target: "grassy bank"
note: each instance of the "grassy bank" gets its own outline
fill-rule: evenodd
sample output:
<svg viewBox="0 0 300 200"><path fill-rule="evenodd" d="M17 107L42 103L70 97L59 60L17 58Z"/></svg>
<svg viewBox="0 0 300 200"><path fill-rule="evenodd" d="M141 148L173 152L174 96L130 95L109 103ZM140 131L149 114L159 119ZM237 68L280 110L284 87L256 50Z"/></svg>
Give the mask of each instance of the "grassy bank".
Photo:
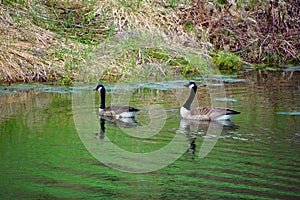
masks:
<svg viewBox="0 0 300 200"><path fill-rule="evenodd" d="M270 65L279 66L283 64L299 62L300 35L299 4L296 0L288 0L277 3L257 0L245 1L241 0L232 2L219 0L201 1L170 0L166 1L135 0L127 1L96 0L92 1L57 1L16 0L12 1L2 1L0 7L1 41L0 61L2 66L0 70L0 82L58 81L63 84L68 84L75 80L82 81L95 81L99 79L113 79L128 78L140 73L140 77L159 74L163 76L173 76L175 72L183 76L188 76L206 73L212 66L216 66L226 73L235 73L240 70L242 65Z"/></svg>

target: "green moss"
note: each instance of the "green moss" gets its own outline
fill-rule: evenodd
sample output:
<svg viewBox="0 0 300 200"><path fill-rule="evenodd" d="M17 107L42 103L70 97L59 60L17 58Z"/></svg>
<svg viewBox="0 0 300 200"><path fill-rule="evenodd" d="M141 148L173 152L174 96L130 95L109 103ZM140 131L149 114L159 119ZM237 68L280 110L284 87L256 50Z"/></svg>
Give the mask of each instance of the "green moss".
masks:
<svg viewBox="0 0 300 200"><path fill-rule="evenodd" d="M187 32L191 32L195 30L195 25L194 25L190 23L186 23L185 22L184 27Z"/></svg>
<svg viewBox="0 0 300 200"><path fill-rule="evenodd" d="M213 57L213 61L214 63L221 71L226 73L227 74L233 74L239 71L242 67L242 59L240 56L230 52L223 51L219 51L216 53L211 53Z"/></svg>
<svg viewBox="0 0 300 200"><path fill-rule="evenodd" d="M170 57L167 53L162 50L156 49L148 49L150 50L145 50L145 53L149 55L151 57L155 59L161 60L165 60L165 61L169 59Z"/></svg>
<svg viewBox="0 0 300 200"><path fill-rule="evenodd" d="M187 58L181 57L176 57L173 59L169 61L171 62L167 63L172 66L183 65L187 65L190 63L185 59Z"/></svg>

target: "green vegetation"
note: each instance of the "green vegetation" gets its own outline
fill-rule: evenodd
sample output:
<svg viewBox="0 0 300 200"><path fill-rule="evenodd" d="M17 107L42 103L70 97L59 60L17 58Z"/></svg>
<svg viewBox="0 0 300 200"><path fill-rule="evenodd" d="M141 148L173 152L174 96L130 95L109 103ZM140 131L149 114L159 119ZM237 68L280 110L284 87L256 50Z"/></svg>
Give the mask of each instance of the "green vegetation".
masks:
<svg viewBox="0 0 300 200"><path fill-rule="evenodd" d="M140 73L168 75L175 71L186 77L204 74L208 72L214 63L224 73L237 73L245 63L260 67L277 67L284 64L300 62L299 37L300 24L297 7L297 1L287 0L271 4L261 0L246 1L240 0L233 4L219 0L197 1L174 0L162 1L144 1L140 0L120 1L101 0L63 1L54 0L40 1L16 0L12 1L3 0L0 6L0 42L1 46L0 59L1 66L0 73L0 82L58 81L63 84L69 84L75 81L94 81L100 79L116 80L122 78L128 78ZM199 55L198 59L189 59Z"/></svg>
<svg viewBox="0 0 300 200"><path fill-rule="evenodd" d="M218 67L221 71L227 74L232 74L236 73L241 70L242 66L242 59L239 55L229 52L224 51L220 51L217 53L213 54L213 60L214 62Z"/></svg>

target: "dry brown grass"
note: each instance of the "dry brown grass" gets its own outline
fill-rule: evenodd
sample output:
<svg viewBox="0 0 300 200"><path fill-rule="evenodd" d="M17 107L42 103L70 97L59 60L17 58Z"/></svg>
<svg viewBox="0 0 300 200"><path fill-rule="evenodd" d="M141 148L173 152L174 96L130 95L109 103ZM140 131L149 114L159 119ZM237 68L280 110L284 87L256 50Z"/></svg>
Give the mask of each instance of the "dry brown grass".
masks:
<svg viewBox="0 0 300 200"><path fill-rule="evenodd" d="M109 40L102 41L92 52L93 56L97 59L87 61L83 63L90 67L79 74L88 80L92 79L95 80L96 77L100 78L117 80L123 77L133 77L138 73L140 77L160 74L167 77L167 72L171 66L167 66L171 59L184 56L184 53L190 51L186 48L193 47L197 48L198 53L206 54L208 45L205 43L202 44L195 42L195 35L186 32L183 26L179 24L178 10L164 7L160 1L142 1L139 7L132 7L128 1L126 5L118 1L104 0L95 4L95 9L94 16L100 16L105 17L106 22L103 26L103 30L109 30L113 23L114 31ZM169 59L164 60L149 56L150 55L144 52L148 50L161 51L168 54ZM176 67L172 66L171 68L180 71L180 67Z"/></svg>
<svg viewBox="0 0 300 200"><path fill-rule="evenodd" d="M245 1L240 7L228 4L217 6L206 1L199 1L190 7L184 9L181 24L189 23L194 25L197 29L206 30L209 42L213 44L214 49L234 52L240 55L247 61L253 63L265 63L274 65L292 61L300 62L300 45L299 41L300 29L300 8L299 1L293 0L285 0L281 1L256 1L258 5L251 5ZM198 40L203 39L199 36Z"/></svg>
<svg viewBox="0 0 300 200"><path fill-rule="evenodd" d="M227 5L222 6L199 0L186 5L186 1L180 1L174 6L170 6L170 1L148 0L116 1L112 0L80 1L73 0L67 1L51 0L47 1L29 1L24 5L9 3L0 5L0 40L1 44L0 59L0 82L19 82L67 80L82 80L83 77L80 70L88 69L86 49L97 47L95 45L114 39L131 31L135 33L139 31L158 34L169 47L162 50L173 52L177 49L193 48L206 55L211 50L216 51L220 49L237 53L243 57L245 61L255 63L266 62L270 64L276 62L283 63L290 60L299 61L299 32L300 28L299 11L299 6L295 0L285 0L278 4L265 4L249 9L249 5L245 3L239 8ZM120 68L120 63L124 66L129 65L132 60L130 55L135 52L136 66L142 66L140 62L148 62L161 67L161 60L150 57L139 59L139 45L135 50L130 52L121 62L116 54L108 56L102 58L109 58L102 63L112 66L108 74L118 77L127 72L125 68ZM95 62L95 74L100 74ZM177 54L170 53L170 57L176 58ZM112 52L117 52L112 45ZM114 47L119 48L118 43Z"/></svg>
<svg viewBox="0 0 300 200"><path fill-rule="evenodd" d="M21 6L17 4L12 5L1 5L0 8L1 15L0 20L2 33L0 37L1 43L0 61L2 66L0 70L0 82L20 82L43 81L54 81L66 77L78 80L82 78L76 72L76 70L68 71L65 66L71 62L73 65L80 65L80 61L85 60L84 56L80 57L78 54L83 54L87 47L79 44L75 39L87 33L92 33L92 42L100 42L111 34L116 35L120 33L138 29L157 32L162 30L166 40L172 41L176 43L179 41L192 41L191 36L185 33L182 25L175 25L179 20L174 9L167 10L158 3L160 1L142 1L139 7L125 5L118 1L113 1L109 0L99 1L92 5L86 5L77 1L68 1L67 4L60 1L51 0L46 3L40 2L32 6L30 0L26 6ZM58 38L56 33L44 27L38 26L43 20L49 23L55 22L60 30L59 34L63 38ZM59 26L67 21L67 12L72 12L75 20L71 22L68 26ZM84 24L80 24L85 15L93 15ZM33 17L29 10L34 6L37 11ZM67 49L68 53L64 55L59 55L62 48ZM66 41L64 37L76 38L70 42ZM69 32L76 30L76 36L70 36ZM105 23L98 24L97 21L101 21L103 17ZM73 64L74 59L80 60ZM74 48L77 52L77 58L75 55ZM112 60L112 63L116 61Z"/></svg>
<svg viewBox="0 0 300 200"><path fill-rule="evenodd" d="M59 67L54 68L53 65L60 66L63 61L56 61L51 58L49 51L53 45L57 45L58 43L53 33L36 26L27 18L23 14L24 10L18 8L14 9L1 5L0 8L1 37L0 35L1 43L0 60L1 64L0 73L0 82L16 82L43 81L52 80L57 74L62 73ZM20 17L19 22L13 19L13 17Z"/></svg>

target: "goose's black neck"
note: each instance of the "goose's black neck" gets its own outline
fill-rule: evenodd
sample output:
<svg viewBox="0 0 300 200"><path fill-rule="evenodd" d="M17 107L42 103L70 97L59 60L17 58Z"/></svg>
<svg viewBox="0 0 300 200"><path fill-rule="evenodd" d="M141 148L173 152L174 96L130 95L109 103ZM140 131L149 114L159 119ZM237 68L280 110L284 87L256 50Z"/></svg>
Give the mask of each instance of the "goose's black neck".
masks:
<svg viewBox="0 0 300 200"><path fill-rule="evenodd" d="M183 106L185 108L188 110L190 110L191 105L194 99L196 94L197 88L194 88L194 86L191 90L191 92L188 99L187 100Z"/></svg>
<svg viewBox="0 0 300 200"><path fill-rule="evenodd" d="M100 109L104 109L105 107L105 94L106 92L104 86L100 91L101 100L100 101Z"/></svg>

